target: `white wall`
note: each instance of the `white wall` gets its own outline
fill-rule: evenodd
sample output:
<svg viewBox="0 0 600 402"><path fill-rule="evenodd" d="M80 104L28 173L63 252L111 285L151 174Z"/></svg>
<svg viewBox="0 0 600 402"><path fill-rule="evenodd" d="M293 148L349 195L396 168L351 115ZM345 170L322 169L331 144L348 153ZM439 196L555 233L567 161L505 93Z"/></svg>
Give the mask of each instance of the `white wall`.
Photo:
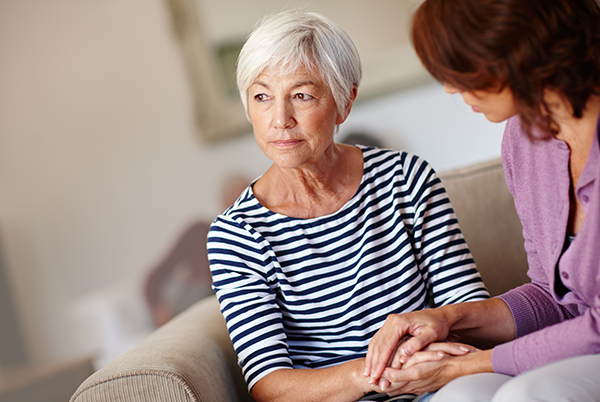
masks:
<svg viewBox="0 0 600 402"><path fill-rule="evenodd" d="M446 170L477 162L499 157L501 140L504 124L493 124L486 120L484 116L473 113L470 107L464 103L460 95L447 95L439 84L432 83L382 97L368 102L356 105L348 119L341 127L339 134L342 138L347 132L360 131L371 133L381 138L385 146L409 151L418 155L429 161L437 171Z"/></svg>
<svg viewBox="0 0 600 402"><path fill-rule="evenodd" d="M34 360L44 361L68 358L76 354L66 312L84 295L123 280L139 280L187 224L196 219L212 219L221 209L220 180L241 170L254 178L270 165L249 135L213 146L203 145L194 131L191 100L184 69L163 0L93 1L71 0L1 0L0 5L0 235L29 348ZM380 136L388 146L404 148L428 159L439 171L498 156L502 126L492 125L463 106L461 100L444 94L436 83L357 105L339 135L357 128Z"/></svg>

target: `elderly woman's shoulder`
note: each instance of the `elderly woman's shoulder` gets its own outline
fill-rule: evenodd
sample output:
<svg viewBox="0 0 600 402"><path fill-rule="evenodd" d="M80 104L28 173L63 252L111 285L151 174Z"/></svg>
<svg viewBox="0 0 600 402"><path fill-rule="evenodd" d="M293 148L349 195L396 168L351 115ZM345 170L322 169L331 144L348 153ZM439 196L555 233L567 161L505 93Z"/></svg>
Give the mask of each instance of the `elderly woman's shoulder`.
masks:
<svg viewBox="0 0 600 402"><path fill-rule="evenodd" d="M426 160L419 156L403 150L386 148L366 147L360 147L363 151L364 165L364 175L366 180L370 180L378 182L385 181L392 176L397 180L406 185L412 187L418 183L428 182L437 178L436 173L432 167Z"/></svg>
<svg viewBox="0 0 600 402"><path fill-rule="evenodd" d="M231 216L237 214L235 213L246 212L252 214L252 210L256 209L259 205L253 193L252 188L253 185L257 179L252 181L239 195L218 217Z"/></svg>
<svg viewBox="0 0 600 402"><path fill-rule="evenodd" d="M365 165L369 163L382 163L382 161L391 161L402 166L411 167L416 167L414 166L432 168L426 160L419 156L404 150L388 148L382 148L366 146L358 146L363 150L363 154Z"/></svg>

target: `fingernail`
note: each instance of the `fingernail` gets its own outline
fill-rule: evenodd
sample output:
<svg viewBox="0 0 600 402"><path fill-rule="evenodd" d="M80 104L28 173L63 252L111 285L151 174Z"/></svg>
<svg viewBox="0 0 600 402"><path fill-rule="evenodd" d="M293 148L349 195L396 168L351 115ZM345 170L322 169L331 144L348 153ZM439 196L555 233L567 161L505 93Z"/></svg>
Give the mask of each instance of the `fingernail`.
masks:
<svg viewBox="0 0 600 402"><path fill-rule="evenodd" d="M463 346L459 346L459 349L466 352L469 352L469 349L467 347Z"/></svg>
<svg viewBox="0 0 600 402"><path fill-rule="evenodd" d="M387 389L388 385L386 380L382 378L381 380L380 378L379 386L382 391L386 391L384 390Z"/></svg>

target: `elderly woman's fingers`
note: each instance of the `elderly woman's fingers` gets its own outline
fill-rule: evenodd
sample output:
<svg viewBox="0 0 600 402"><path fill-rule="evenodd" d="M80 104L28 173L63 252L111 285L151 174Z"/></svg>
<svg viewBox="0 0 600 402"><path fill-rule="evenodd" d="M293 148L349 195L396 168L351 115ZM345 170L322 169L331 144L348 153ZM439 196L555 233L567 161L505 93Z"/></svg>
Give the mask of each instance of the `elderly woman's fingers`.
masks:
<svg viewBox="0 0 600 402"><path fill-rule="evenodd" d="M387 317L382 327L375 335L369 344L368 350L365 362L365 376L368 377L371 384L377 384L386 367L391 365L398 366L406 357L406 352L403 350L406 344L404 340L410 338L408 322L404 314L399 315L393 314Z"/></svg>
<svg viewBox="0 0 600 402"><path fill-rule="evenodd" d="M383 392L391 386L391 382L388 380L382 377L379 381L379 387Z"/></svg>
<svg viewBox="0 0 600 402"><path fill-rule="evenodd" d="M405 334L401 325L394 320L395 315L389 315L383 325L377 332L369 344L365 364L365 376L370 378L370 384L377 384L385 368L394 354L400 340Z"/></svg>
<svg viewBox="0 0 600 402"><path fill-rule="evenodd" d="M379 392L388 394L390 396L397 395L403 393L401 390L408 383L406 382L397 382L393 383L386 379L382 377L380 380L380 386L382 383L386 386L384 387L380 387Z"/></svg>
<svg viewBox="0 0 600 402"><path fill-rule="evenodd" d="M417 352L410 358L423 359L420 364L415 363L408 368L406 364L401 370L389 368L384 371L384 377L391 383L384 392L391 397L405 393L412 393L418 395L436 390L452 379L452 374L448 379L446 374L452 370L444 370L447 360L453 358L441 352ZM442 355L426 357L426 355L431 353L435 354L439 353Z"/></svg>
<svg viewBox="0 0 600 402"><path fill-rule="evenodd" d="M401 351L402 346L411 336L408 334L401 338L391 356L388 362L387 366L398 369L403 367L402 366L406 358Z"/></svg>
<svg viewBox="0 0 600 402"><path fill-rule="evenodd" d="M414 368L410 370L400 369L394 369L387 367L381 379L385 381L386 388L380 387L380 392L386 393L389 396L393 396L409 392L406 390L410 387L413 381L418 381L420 374Z"/></svg>

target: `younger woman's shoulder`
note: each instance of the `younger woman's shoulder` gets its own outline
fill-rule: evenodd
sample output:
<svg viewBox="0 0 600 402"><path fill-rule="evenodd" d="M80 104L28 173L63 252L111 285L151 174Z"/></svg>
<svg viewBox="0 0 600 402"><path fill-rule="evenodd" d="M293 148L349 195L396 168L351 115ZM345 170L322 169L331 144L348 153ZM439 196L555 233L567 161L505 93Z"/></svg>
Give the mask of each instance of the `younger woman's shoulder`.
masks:
<svg viewBox="0 0 600 402"><path fill-rule="evenodd" d="M504 130L503 141L504 143L511 142L526 136L524 131L520 117L518 115L512 117L507 120Z"/></svg>

